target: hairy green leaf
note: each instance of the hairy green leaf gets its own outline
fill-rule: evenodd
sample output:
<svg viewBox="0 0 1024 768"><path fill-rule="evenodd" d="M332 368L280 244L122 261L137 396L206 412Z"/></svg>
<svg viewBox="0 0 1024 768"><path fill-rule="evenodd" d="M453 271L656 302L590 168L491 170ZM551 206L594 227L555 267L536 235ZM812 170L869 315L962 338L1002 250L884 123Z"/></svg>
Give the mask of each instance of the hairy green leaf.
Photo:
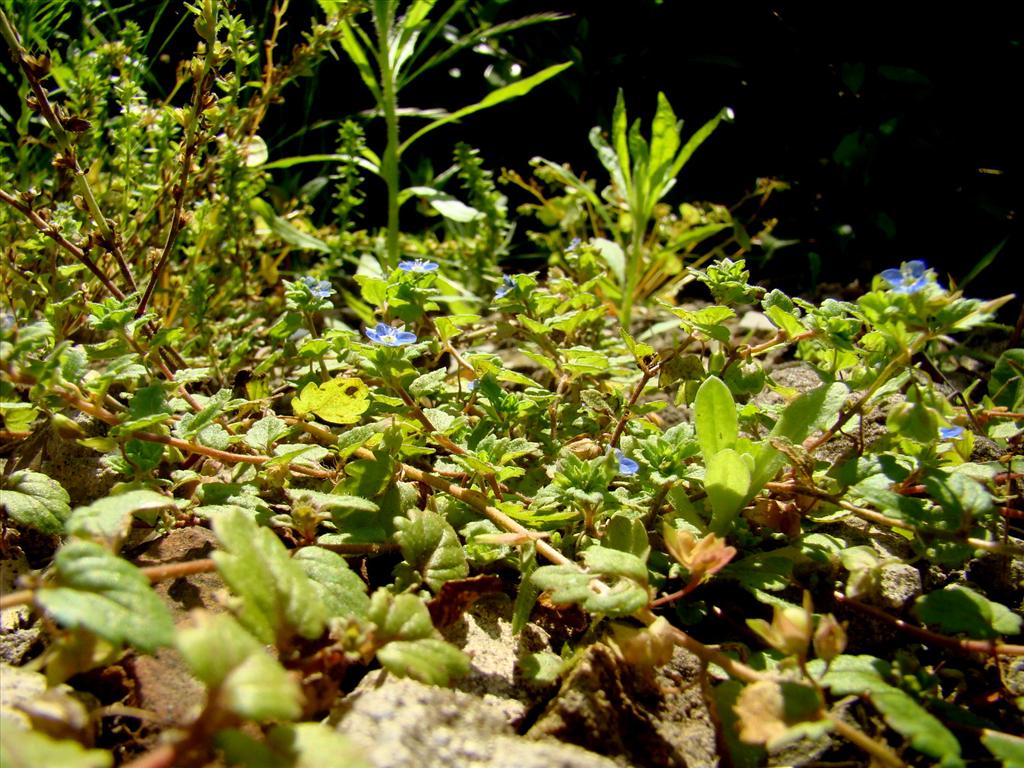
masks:
<svg viewBox="0 0 1024 768"><path fill-rule="evenodd" d="M156 512L162 509L176 508L174 500L157 492L148 490L136 490L113 496L109 496L98 500L89 505L75 508L66 522L65 529L68 535L95 541L116 551L129 531L134 516L153 526L156 520Z"/></svg>
<svg viewBox="0 0 1024 768"><path fill-rule="evenodd" d="M229 673L221 685L221 697L230 711L241 717L258 721L275 720L294 720L302 714L302 693L298 680L292 676L274 659L263 651L249 656Z"/></svg>
<svg viewBox="0 0 1024 768"><path fill-rule="evenodd" d="M401 677L407 677L432 685L447 685L451 678L463 675L469 671L470 663L469 658L464 652L440 638L423 638L411 641L392 641L377 651L377 657L381 664L391 673Z"/></svg>
<svg viewBox="0 0 1024 768"><path fill-rule="evenodd" d="M421 599L411 594L394 595L387 590L382 588L374 592L370 599L367 619L377 626L377 638L385 642L399 639L410 640L431 637L436 635L429 611Z"/></svg>
<svg viewBox="0 0 1024 768"><path fill-rule="evenodd" d="M360 577L350 569L344 558L337 554L321 547L305 547L297 552L292 558L304 571L314 586L327 610L327 617L343 617L354 616L365 618L369 608L369 599L366 585Z"/></svg>
<svg viewBox="0 0 1024 768"><path fill-rule="evenodd" d="M175 636L176 647L187 663L192 674L209 688L218 687L231 671L237 667L251 655L265 652L260 642L229 614L214 614L200 610L190 613L191 625L180 629Z"/></svg>
<svg viewBox="0 0 1024 768"><path fill-rule="evenodd" d="M160 646L170 644L173 637L173 621L167 608L152 589L146 576L133 565L93 541L70 541L58 551L55 561L55 586L37 591L36 600L57 622L65 626L86 628L111 643L128 643L144 651L151 652Z"/></svg>
<svg viewBox="0 0 1024 768"><path fill-rule="evenodd" d="M443 517L429 510L412 509L409 518L396 518L395 523L397 530L395 535L407 563L419 573L425 583L435 592L447 581L467 576L469 571L465 553L454 529Z"/></svg>
<svg viewBox="0 0 1024 768"><path fill-rule="evenodd" d="M0 745L0 764L5 768L40 768L44 766L50 766L62 768L109 768L113 763L113 755L107 751L95 749L86 749L78 741L55 739L42 732L23 730L15 719L6 715L0 716L0 731L3 735Z"/></svg>
<svg viewBox="0 0 1024 768"><path fill-rule="evenodd" d="M16 524L25 526L50 535L58 535L63 532L65 523L70 513L69 496L59 483L46 475L26 470L19 470L4 478L0 478L0 489L2 493L0 501L10 517Z"/></svg>
<svg viewBox="0 0 1024 768"><path fill-rule="evenodd" d="M213 528L223 548L212 555L219 571L227 584L242 600L238 615L242 624L264 642L269 643L282 634L293 632L307 638L318 637L322 631L326 617L326 609L313 585L301 567L290 558L284 546L271 530L258 527L250 517L235 507L227 507L213 519Z"/></svg>

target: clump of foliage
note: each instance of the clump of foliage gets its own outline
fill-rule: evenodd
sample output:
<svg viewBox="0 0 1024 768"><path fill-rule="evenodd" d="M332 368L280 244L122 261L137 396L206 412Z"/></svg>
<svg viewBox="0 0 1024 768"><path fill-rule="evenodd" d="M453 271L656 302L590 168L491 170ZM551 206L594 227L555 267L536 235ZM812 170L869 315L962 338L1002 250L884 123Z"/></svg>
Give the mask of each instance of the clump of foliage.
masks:
<svg viewBox="0 0 1024 768"><path fill-rule="evenodd" d="M189 101L177 107L148 97L142 30L128 23L114 42L90 33L64 51L32 52L18 31L28 19L6 7L0 21L25 99L17 134L0 144L0 224L4 245L0 396L4 433L1 547L11 561L29 553L34 567L0 602L5 610L29 606L46 639L29 665L4 669L48 689L76 713L85 706L69 688L126 658L174 647L205 692L200 712L140 759L147 765L204 765L217 753L230 765L306 765L325 754L358 761L347 739L318 721L354 676L371 665L439 686L467 671L471 660L438 632L456 592L481 574L498 575L514 598L514 628L525 627L538 601L582 609L589 629L577 642L613 642L627 668L665 664L678 646L700 657L724 742L735 764L755 765L782 742L833 733L885 765L963 765L978 758L1017 766L1024 745L1014 732L1024 701L1002 662L1024 652L1005 638L1020 634L1020 537L1024 355L1011 345L986 355L976 347L1003 302L968 299L917 260L883 272L858 300L813 303L751 284L743 259L712 249L699 265L690 246L726 230L745 248L728 211L660 208L684 163L722 116L683 143L672 108L660 98L649 143L618 101L610 141L591 135L613 183L605 197L555 164L540 163L563 189L562 216L544 220L553 263L547 273L498 274L495 259L511 231L507 203L472 147L455 145L455 170L468 204L434 186L400 189L400 160L417 136L538 86L558 68L500 86L474 106L439 115L400 143L396 92L409 78L447 55L541 18L445 38L455 13L427 3L332 4L285 60L262 59L250 25L216 0L187 5L198 39L195 55L178 70ZM259 126L289 85L339 49L351 58L389 126L379 159L356 122L340 122L333 173L335 222L316 228L300 200L277 201L268 189L271 174L301 161L271 158ZM92 748L91 732L41 722L30 705L4 705L2 755L14 765L111 766L114 752ZM217 544L209 559L140 568L131 556L138 543L193 525L211 529ZM196 609L177 622L152 583L215 570L229 593L218 613ZM904 613L876 601L885 573L903 559L932 578ZM388 193L388 221L379 232L356 228L365 174L382 177ZM417 194L445 219L445 232L399 233L396 206ZM700 309L650 301L678 275L704 284L713 302ZM110 480L98 495L82 492L78 477L56 472L55 451L88 450L80 464ZM847 628L865 617L903 634L905 646L892 655ZM809 380L795 389L768 363L786 354L798 359ZM769 332L764 339L742 334L737 316L753 307ZM899 557L869 544L863 525L904 542ZM996 563L989 591L964 577L980 563ZM724 595L751 613L724 622L716 611ZM31 42L45 42L59 18L40 16ZM965 368L989 373L958 389L949 384ZM576 648L542 666L567 675ZM352 569L352 557L374 558L373 572ZM644 325L629 323L634 304L645 307ZM277 6L272 36L281 31L286 6Z"/></svg>

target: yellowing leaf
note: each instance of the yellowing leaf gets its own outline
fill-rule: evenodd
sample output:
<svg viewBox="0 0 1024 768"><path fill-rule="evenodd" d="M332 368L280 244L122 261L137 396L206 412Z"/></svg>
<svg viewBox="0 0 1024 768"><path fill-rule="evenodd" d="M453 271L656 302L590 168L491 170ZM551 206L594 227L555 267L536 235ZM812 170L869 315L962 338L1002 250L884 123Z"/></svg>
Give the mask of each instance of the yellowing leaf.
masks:
<svg viewBox="0 0 1024 768"><path fill-rule="evenodd" d="M324 421L336 424L349 424L357 422L370 405L368 387L358 378L339 377L321 384L311 383L306 385L300 394L292 402L293 411L298 417L311 412Z"/></svg>

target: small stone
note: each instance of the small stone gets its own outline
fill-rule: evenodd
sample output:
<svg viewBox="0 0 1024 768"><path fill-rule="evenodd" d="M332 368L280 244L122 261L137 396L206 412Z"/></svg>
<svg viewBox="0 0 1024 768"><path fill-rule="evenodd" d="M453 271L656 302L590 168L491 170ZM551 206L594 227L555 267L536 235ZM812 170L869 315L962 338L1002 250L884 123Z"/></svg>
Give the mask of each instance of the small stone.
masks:
<svg viewBox="0 0 1024 768"><path fill-rule="evenodd" d="M762 312L751 310L744 314L739 323L739 328L743 330L770 335L776 332L776 327Z"/></svg>
<svg viewBox="0 0 1024 768"><path fill-rule="evenodd" d="M466 768L615 768L615 762L578 747L551 741L537 741L514 735L501 706L482 698L459 691L429 686L412 680L396 678L383 672L370 673L331 714L328 721L362 750L368 763L376 768L413 768L448 765Z"/></svg>
<svg viewBox="0 0 1024 768"><path fill-rule="evenodd" d="M876 602L882 607L898 611L902 610L913 600L922 594L922 582L921 575L917 568L904 563L889 563L881 566L880 570L877 593L874 597Z"/></svg>

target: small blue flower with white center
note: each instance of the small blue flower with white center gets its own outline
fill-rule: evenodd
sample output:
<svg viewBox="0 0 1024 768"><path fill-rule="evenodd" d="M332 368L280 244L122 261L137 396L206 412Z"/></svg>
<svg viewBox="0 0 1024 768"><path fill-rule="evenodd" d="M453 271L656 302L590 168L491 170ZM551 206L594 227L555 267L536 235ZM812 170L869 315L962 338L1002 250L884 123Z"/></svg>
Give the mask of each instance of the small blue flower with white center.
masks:
<svg viewBox="0 0 1024 768"><path fill-rule="evenodd" d="M567 247L566 250L567 253L575 253L582 241L579 237L574 237L571 241Z"/></svg>
<svg viewBox="0 0 1024 768"><path fill-rule="evenodd" d="M376 343L384 346L393 347L405 346L416 342L417 338L413 333L403 330L399 328L395 328L384 323L378 323L374 329L367 328L365 331L366 336Z"/></svg>
<svg viewBox="0 0 1024 768"><path fill-rule="evenodd" d="M503 284L495 291L495 299L501 299L516 288L516 284L512 277L505 275L503 278Z"/></svg>
<svg viewBox="0 0 1024 768"><path fill-rule="evenodd" d="M438 263L422 259L414 259L412 260L406 260L399 262L398 267L401 271L412 273L430 273L436 271L439 267Z"/></svg>
<svg viewBox="0 0 1024 768"><path fill-rule="evenodd" d="M315 298L326 299L335 292L329 281L321 280L308 276L304 276L300 278L300 282L304 284Z"/></svg>
<svg viewBox="0 0 1024 768"><path fill-rule="evenodd" d="M625 456L620 449L613 450L618 461L618 470L620 474L628 476L636 474L639 470L639 466L637 462Z"/></svg>
<svg viewBox="0 0 1024 768"><path fill-rule="evenodd" d="M899 269L894 268L888 269L880 273L881 278L890 285L891 290L895 293L908 294L916 293L926 287L929 281L926 264L920 259L902 263Z"/></svg>
<svg viewBox="0 0 1024 768"><path fill-rule="evenodd" d="M962 436L964 431L962 427L956 426L952 426L950 427L942 427L938 429L940 437L944 440L954 440L958 439Z"/></svg>

